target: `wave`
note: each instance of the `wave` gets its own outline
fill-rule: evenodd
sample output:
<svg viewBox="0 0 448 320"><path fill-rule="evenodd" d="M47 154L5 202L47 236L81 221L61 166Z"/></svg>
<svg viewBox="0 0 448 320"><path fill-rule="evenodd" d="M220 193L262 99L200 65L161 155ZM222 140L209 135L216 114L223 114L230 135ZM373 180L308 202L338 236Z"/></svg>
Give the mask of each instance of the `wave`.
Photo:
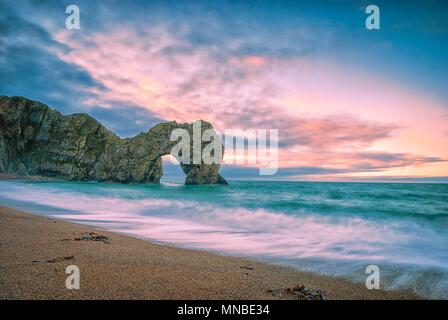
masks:
<svg viewBox="0 0 448 320"><path fill-rule="evenodd" d="M124 233L154 241L173 244L184 247L209 250L225 254L247 256L295 266L302 269L332 275L344 275L356 281L365 281L365 267L371 264L377 265L381 268L382 280L385 288L413 288L417 293L432 297L447 297L448 279L448 253L445 249L448 242L448 231L435 229L431 225L404 219L368 219L364 216L326 215L316 212L312 214L289 214L262 208L227 207L201 201L154 198L150 191L139 188L125 188L109 186L101 188L79 186L72 184L9 183L1 182L0 201L17 206L28 204L27 210L109 230Z"/></svg>

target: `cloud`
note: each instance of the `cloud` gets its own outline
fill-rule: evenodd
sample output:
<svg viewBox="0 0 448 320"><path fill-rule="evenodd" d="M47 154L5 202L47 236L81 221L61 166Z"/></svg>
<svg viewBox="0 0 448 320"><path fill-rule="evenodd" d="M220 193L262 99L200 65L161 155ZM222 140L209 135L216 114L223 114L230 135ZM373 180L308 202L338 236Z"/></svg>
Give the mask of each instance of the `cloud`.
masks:
<svg viewBox="0 0 448 320"><path fill-rule="evenodd" d="M257 176L262 179L294 179L314 176L319 178L335 176L350 177L350 174L357 173L381 173L393 168L414 167L419 167L434 163L447 162L448 160L440 157L434 157L416 156L411 154L379 152L356 152L352 153L346 152L337 152L327 153L328 152L319 154L313 153L309 155L304 154L300 158L301 166L293 165L280 167L274 177L270 176L259 176L259 170L257 166L241 167L234 165L224 165L222 171L228 178L257 178ZM316 162L321 166L315 166Z"/></svg>
<svg viewBox="0 0 448 320"><path fill-rule="evenodd" d="M414 167L421 167L429 164L448 161L447 159L441 157L421 156L411 154L399 153L375 152L360 152L352 155L353 159L351 167L353 172L378 172L393 168Z"/></svg>
<svg viewBox="0 0 448 320"><path fill-rule="evenodd" d="M145 30L145 41L141 41L141 33L131 28L112 29L108 34L99 33L89 34L88 46L82 39L71 39L67 33L61 33L56 37L72 49L67 52L60 52L59 57L67 62L87 70L92 77L106 88L93 104L107 106L109 100L113 100L124 105L133 105L148 109L159 118L189 122L200 118L211 122L220 130L236 128L277 128L281 131L280 146L308 145L314 149L345 147L360 148L369 145L377 140L387 138L397 126L388 124L379 124L358 119L352 116L303 117L298 115L293 115L275 105L273 101L281 84L273 82L269 77L272 65L279 64L276 59L259 56L244 56L240 57L229 54L218 54L214 48L193 48L192 42L169 33L164 25L152 30ZM280 63L280 69L285 68L284 63Z"/></svg>
<svg viewBox="0 0 448 320"><path fill-rule="evenodd" d="M280 176L331 174L359 172L380 172L392 168L412 166L418 167L443 161L443 156L418 156L391 148L373 153L384 140L396 138L404 127L415 125L409 114L419 121L434 109L430 101L374 76L326 60L328 53L341 46L339 29L332 28L335 23L320 18L306 19L295 4L271 4L253 10L248 3L197 2L119 1L97 2L78 0L81 11L81 30L74 32L64 29L65 1L22 1L12 8L0 3L0 90L3 94L22 95L45 102L66 112L89 112L112 130L123 136L130 136L164 120L190 121L202 119L212 122L217 129L279 129ZM349 46L334 56L337 61ZM234 171L241 173L251 167Z"/></svg>
<svg viewBox="0 0 448 320"><path fill-rule="evenodd" d="M375 121L367 121L349 114L327 115L323 116L303 115L277 104L278 98L285 85L295 87L297 82L313 79L313 64L313 60L300 56L278 55L268 50L261 52L246 52L239 50L247 43L252 43L252 38L235 37L227 39L225 33L215 32L221 36L220 46L209 32L220 28L216 21L210 24L210 28L202 33L202 38L191 37L196 24L194 19L187 25L183 25L173 33L169 21L155 26L134 28L128 25L112 28L107 32L95 32L73 38L65 32L59 32L55 38L70 47L70 51L61 51L58 56L65 61L87 70L91 76L105 88L94 104L107 107L110 100L117 104L137 106L151 111L153 115L161 119L189 122L198 119L210 121L220 130L237 128L246 129L279 128L280 164L285 168L315 167L315 163L321 164L324 171L338 172L379 171L394 167L432 163L432 159L385 153L380 155L364 151L377 142L391 137L401 127L395 124ZM279 175L292 175L293 171L280 171ZM299 75L291 73L289 69L295 70Z"/></svg>
<svg viewBox="0 0 448 320"><path fill-rule="evenodd" d="M112 131L119 134L122 137L131 137L136 135L141 132L145 132L155 125L164 121L156 117L144 109L138 106L129 105L123 106L120 104L111 103L108 108L97 106L89 106L89 114L97 119L101 119L102 124Z"/></svg>
<svg viewBox="0 0 448 320"><path fill-rule="evenodd" d="M96 117L111 129L123 136L132 135L145 130L161 120L152 115L149 111L134 105L121 105L112 100L107 101L107 106L114 106L106 112L102 110L104 106L96 104L105 89L103 84L93 79L88 71L79 66L60 59L56 53L69 53L71 49L66 45L59 41L41 25L23 17L32 17L37 20L45 21L45 17L32 15L39 14L39 9L48 9L50 13L56 9L66 8L60 4L43 2L29 8L26 2L21 2L16 8L9 7L4 3L0 3L0 74L0 93L8 95L20 95L43 102L65 113L82 112L87 111ZM127 119L128 123L124 124L123 119Z"/></svg>
<svg viewBox="0 0 448 320"><path fill-rule="evenodd" d="M3 94L14 95L22 95L57 106L64 111L70 111L75 103L80 102L75 98L80 95L89 96L88 91L93 87L102 88L101 84L95 82L87 71L70 64L60 59L50 51L55 50L67 50L66 46L54 40L51 34L40 26L22 18L3 4L0 9L0 69L2 76L0 82L0 90Z"/></svg>
<svg viewBox="0 0 448 320"><path fill-rule="evenodd" d="M250 109L239 113L228 112L227 116L227 122L242 125L248 128L279 128L279 146L283 148L298 146L306 146L315 151L330 150L336 150L340 148L361 149L370 145L376 141L387 138L392 136L393 131L399 129L398 125L372 122L363 120L353 116L345 115L318 117L303 117L291 115L285 112L272 112L269 116L262 118L254 116L254 110ZM262 110L262 114L268 114L269 110Z"/></svg>

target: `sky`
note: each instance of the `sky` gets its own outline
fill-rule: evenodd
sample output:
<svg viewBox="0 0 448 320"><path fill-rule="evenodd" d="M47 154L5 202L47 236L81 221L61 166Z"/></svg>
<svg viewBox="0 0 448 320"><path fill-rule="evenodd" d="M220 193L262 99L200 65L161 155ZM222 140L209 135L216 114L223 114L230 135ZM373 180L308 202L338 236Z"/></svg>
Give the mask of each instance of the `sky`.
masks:
<svg viewBox="0 0 448 320"><path fill-rule="evenodd" d="M259 177L257 164L223 164L223 175L231 179L242 178L279 180L448 182L448 19L448 4L444 1L156 1L88 1L0 0L0 94L25 96L44 103L65 113L86 112L122 137L130 137L162 121L190 122L199 119L209 121L221 132L231 129L278 129L279 169L274 176ZM79 6L81 27L78 31L65 29L66 7L73 4ZM371 3L380 8L380 30L367 30L365 9ZM180 169L168 163L164 166L168 174L179 175Z"/></svg>

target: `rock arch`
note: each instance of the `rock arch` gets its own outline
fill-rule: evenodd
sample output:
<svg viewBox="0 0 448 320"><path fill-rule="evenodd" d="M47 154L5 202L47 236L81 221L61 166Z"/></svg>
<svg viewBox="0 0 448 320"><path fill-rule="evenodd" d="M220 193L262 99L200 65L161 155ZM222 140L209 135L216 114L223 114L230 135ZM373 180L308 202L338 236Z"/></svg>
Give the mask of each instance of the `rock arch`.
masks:
<svg viewBox="0 0 448 320"><path fill-rule="evenodd" d="M172 130L179 128L187 130L192 135L193 125L187 123L167 122L156 125L147 131L130 138L121 138L106 128L95 119L86 114L74 114L65 116L43 104L21 97L0 96L0 171L13 174L46 176L70 180L86 181L90 180L129 183L158 183L163 174L163 169L161 157L169 153L176 142L169 141ZM186 176L185 184L227 184L226 180L219 174L220 164L205 164L201 160L200 164L179 163ZM214 129L210 123L201 120L201 130ZM202 143L201 149L207 144Z"/></svg>

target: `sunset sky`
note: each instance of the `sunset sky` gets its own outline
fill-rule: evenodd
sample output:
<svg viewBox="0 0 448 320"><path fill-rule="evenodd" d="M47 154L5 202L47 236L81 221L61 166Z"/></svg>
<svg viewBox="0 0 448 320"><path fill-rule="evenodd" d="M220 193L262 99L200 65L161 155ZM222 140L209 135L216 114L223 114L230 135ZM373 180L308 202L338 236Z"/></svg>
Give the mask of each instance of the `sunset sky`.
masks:
<svg viewBox="0 0 448 320"><path fill-rule="evenodd" d="M201 119L209 121L220 131L228 129L279 129L279 172L268 179L359 181L448 181L448 4L444 1L154 1L0 1L0 94L25 96L42 102L65 113L87 112L122 137L128 137L147 130L156 123L167 120L186 122ZM224 176L231 178L259 178L257 169L248 165L225 165ZM78 5L81 13L81 30L65 29L65 7L70 4ZM381 30L365 29L365 6L375 3L380 8Z"/></svg>

